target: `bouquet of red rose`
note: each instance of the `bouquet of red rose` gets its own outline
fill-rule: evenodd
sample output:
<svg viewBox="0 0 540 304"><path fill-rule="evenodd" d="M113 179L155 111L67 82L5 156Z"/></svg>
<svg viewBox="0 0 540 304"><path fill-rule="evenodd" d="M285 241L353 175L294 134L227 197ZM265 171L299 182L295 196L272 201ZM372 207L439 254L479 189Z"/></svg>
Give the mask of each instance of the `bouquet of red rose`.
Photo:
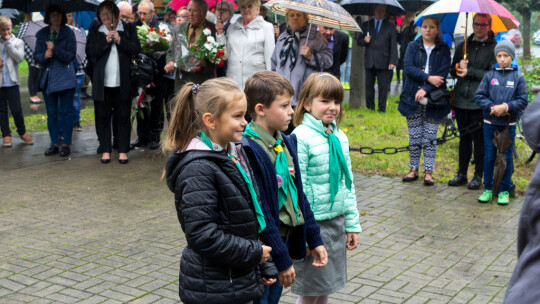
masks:
<svg viewBox="0 0 540 304"><path fill-rule="evenodd" d="M142 52L144 53L163 52L169 50L169 44L172 39L171 33L169 29L165 24L161 24L156 28L150 27L145 23L141 26L137 26L137 34L142 46Z"/></svg>
<svg viewBox="0 0 540 304"><path fill-rule="evenodd" d="M201 60L206 60L221 67L224 65L225 55L225 45L217 42L213 36L211 36L211 32L210 28L203 29L202 35L204 35L205 39L199 39L199 42L190 44L187 48L190 53L195 57Z"/></svg>

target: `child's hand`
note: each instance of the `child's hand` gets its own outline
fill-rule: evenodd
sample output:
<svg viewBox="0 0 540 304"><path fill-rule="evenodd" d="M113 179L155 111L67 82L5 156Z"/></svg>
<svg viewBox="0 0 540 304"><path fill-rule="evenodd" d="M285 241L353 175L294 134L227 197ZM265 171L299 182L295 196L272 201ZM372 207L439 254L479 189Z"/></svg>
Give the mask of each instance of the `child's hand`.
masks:
<svg viewBox="0 0 540 304"><path fill-rule="evenodd" d="M326 265L327 264L328 256L327 252L324 246L320 245L321 246L318 246L312 250L311 249L311 254L313 257L313 261L312 265L315 267L322 267Z"/></svg>
<svg viewBox="0 0 540 304"><path fill-rule="evenodd" d="M506 111L506 106L503 104L499 105L496 105L492 107L491 108L490 114L493 115L499 116L508 115L508 114Z"/></svg>
<svg viewBox="0 0 540 304"><path fill-rule="evenodd" d="M275 283L276 281L276 279L275 278L271 278L267 279L268 278L261 277L261 280L264 285L271 285Z"/></svg>
<svg viewBox="0 0 540 304"><path fill-rule="evenodd" d="M347 233L347 238L346 245L348 250L352 250L358 247L359 236L358 233Z"/></svg>
<svg viewBox="0 0 540 304"><path fill-rule="evenodd" d="M263 251L262 256L260 261L260 265L261 264L267 261L269 257L270 253L272 250L272 248L268 246L264 245L262 245L262 249Z"/></svg>
<svg viewBox="0 0 540 304"><path fill-rule="evenodd" d="M423 89L419 89L416 94L415 97L415 101L418 102L426 96L427 92Z"/></svg>
<svg viewBox="0 0 540 304"><path fill-rule="evenodd" d="M286 288L290 286L294 283L295 279L295 271L293 266L290 267L290 268L278 274L278 278L281 285L285 288Z"/></svg>

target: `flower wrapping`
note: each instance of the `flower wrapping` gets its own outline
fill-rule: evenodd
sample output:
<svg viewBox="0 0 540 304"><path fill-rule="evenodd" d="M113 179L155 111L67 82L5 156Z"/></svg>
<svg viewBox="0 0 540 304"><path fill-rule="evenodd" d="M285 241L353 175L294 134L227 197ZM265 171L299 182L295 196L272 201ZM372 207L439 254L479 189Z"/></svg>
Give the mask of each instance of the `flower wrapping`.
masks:
<svg viewBox="0 0 540 304"><path fill-rule="evenodd" d="M142 52L145 53L162 52L167 51L172 40L172 35L170 30L167 25L161 24L156 28L150 27L145 23L141 26L137 26L137 34L142 46Z"/></svg>

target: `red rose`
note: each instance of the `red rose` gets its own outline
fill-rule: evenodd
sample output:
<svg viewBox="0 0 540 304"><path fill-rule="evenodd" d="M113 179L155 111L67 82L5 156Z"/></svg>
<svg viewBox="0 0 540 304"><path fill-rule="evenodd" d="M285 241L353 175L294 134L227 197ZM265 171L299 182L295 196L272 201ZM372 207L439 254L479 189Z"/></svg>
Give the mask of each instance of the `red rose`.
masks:
<svg viewBox="0 0 540 304"><path fill-rule="evenodd" d="M148 28L150 29L147 31L152 32L154 31L154 28Z"/></svg>
<svg viewBox="0 0 540 304"><path fill-rule="evenodd" d="M220 68L224 66L224 60L222 60L219 62L219 66Z"/></svg>

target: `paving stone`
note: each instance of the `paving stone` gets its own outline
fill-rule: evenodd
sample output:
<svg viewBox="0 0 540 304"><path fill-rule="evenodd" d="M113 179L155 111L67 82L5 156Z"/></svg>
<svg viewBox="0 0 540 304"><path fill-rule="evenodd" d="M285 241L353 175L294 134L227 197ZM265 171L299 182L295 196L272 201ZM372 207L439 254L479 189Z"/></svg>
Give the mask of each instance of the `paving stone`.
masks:
<svg viewBox="0 0 540 304"><path fill-rule="evenodd" d="M0 303L179 303L178 284L179 260L186 241L178 223L172 194L160 180L165 158L146 149L137 149L130 152L130 163L127 167L113 164L104 169L95 155L95 132L90 128L75 135L71 160L61 160L43 157L40 136L47 142L48 133L36 133L36 145L27 147L33 156L26 166L0 164L3 186L11 190L0 197ZM516 260L516 241L517 225L523 196L503 209L495 204L476 204L477 193L462 187L452 188L440 183L433 187L425 187L419 182L404 184L400 179L355 174L354 178L363 231L358 249L347 252L348 285L330 297L329 303L501 303ZM25 157L19 147L12 150L0 149L0 157ZM295 303L297 297L286 288L281 303ZM117 182L120 178L123 184L119 190Z"/></svg>

